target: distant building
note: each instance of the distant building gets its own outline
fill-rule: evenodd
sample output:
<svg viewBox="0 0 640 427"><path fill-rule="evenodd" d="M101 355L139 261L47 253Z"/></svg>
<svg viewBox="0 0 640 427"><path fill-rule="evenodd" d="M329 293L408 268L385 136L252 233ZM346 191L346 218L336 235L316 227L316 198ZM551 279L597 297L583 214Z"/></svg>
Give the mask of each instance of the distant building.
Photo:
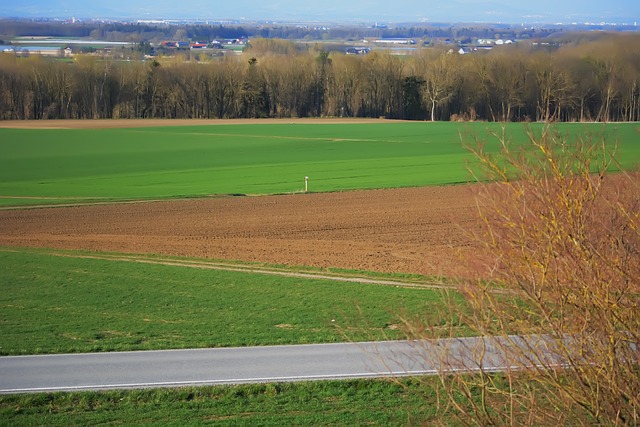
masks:
<svg viewBox="0 0 640 427"><path fill-rule="evenodd" d="M512 40L506 39L508 40L498 39L495 40L491 39L478 39L477 41L477 45L482 46L490 46L499 45L512 44L513 42Z"/></svg>
<svg viewBox="0 0 640 427"><path fill-rule="evenodd" d="M225 40L225 44L230 45L244 45L247 43L247 39L243 37L239 38L233 39L227 39Z"/></svg>
<svg viewBox="0 0 640 427"><path fill-rule="evenodd" d="M32 55L61 57L62 56L73 56L70 48L63 49L63 48L52 46L22 46L16 47L12 46L3 48L3 52L8 53L15 53L16 56L28 56Z"/></svg>
<svg viewBox="0 0 640 427"><path fill-rule="evenodd" d="M374 43L379 44L388 44L401 45L405 45L409 44L412 45L416 44L415 40L411 39L401 38L384 38L382 39L378 39L373 41Z"/></svg>
<svg viewBox="0 0 640 427"><path fill-rule="evenodd" d="M369 53L371 49L367 47L350 47L346 49L346 54L349 55L361 55Z"/></svg>
<svg viewBox="0 0 640 427"><path fill-rule="evenodd" d="M162 47L170 49L189 49L190 47L190 43L188 42L176 41L164 41L160 43Z"/></svg>

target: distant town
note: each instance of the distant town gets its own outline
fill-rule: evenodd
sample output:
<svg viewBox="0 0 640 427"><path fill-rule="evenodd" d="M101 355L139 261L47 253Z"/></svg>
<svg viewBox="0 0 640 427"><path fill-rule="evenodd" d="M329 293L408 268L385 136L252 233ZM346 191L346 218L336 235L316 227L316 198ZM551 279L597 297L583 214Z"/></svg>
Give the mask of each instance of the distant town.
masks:
<svg viewBox="0 0 640 427"><path fill-rule="evenodd" d="M494 24L409 23L395 24L375 22L364 24L253 21L147 20L127 20L81 19L70 17L65 19L42 18L34 19L0 19L0 51L22 56L35 55L70 57L82 53L130 59L149 59L159 55L186 54L187 59L213 58L241 53L252 38L277 38L295 41L301 45L321 45L324 50L354 55L363 55L377 49L383 49L398 55L406 55L422 47L444 46L451 52L466 54L521 42L547 47L561 44L563 34L597 31L620 32L638 32L637 22L631 24L609 23L583 23L530 25Z"/></svg>

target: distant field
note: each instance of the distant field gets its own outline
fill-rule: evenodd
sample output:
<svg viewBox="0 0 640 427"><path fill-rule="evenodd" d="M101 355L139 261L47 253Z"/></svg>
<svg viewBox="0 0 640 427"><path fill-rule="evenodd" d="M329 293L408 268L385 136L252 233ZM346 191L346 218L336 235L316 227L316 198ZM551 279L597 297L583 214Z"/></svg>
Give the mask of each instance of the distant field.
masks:
<svg viewBox="0 0 640 427"><path fill-rule="evenodd" d="M460 135L470 131L485 135L487 126L495 129L499 125L482 123L470 124L384 121L379 123L316 123L234 124L203 126L153 127L102 129L0 129L0 205L27 205L109 200L196 197L219 194L265 194L298 192L304 190L304 177L309 176L309 191L319 192L360 189L404 187L465 182L469 180L467 165L472 159L462 145ZM640 159L637 124L613 124L605 128L610 140L619 142L621 159L626 167L637 163ZM603 125L561 124L562 132L602 132ZM516 142L524 140L523 124L508 124L507 129ZM490 141L488 148L496 146Z"/></svg>
<svg viewBox="0 0 640 427"><path fill-rule="evenodd" d="M443 306L442 291L340 282L239 272L211 270L186 266L147 264L138 262L57 256L47 251L26 250L15 252L4 249L0 251L0 281L3 285L0 297L0 354L24 354L267 345L373 340L402 338L397 314L431 313L434 327L443 321L436 314ZM67 252L70 256L82 254Z"/></svg>

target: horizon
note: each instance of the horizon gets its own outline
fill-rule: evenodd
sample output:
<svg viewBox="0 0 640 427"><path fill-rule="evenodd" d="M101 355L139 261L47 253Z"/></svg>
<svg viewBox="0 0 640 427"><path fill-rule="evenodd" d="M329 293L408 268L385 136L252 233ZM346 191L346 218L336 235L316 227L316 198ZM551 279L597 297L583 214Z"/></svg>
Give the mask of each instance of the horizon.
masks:
<svg viewBox="0 0 640 427"><path fill-rule="evenodd" d="M192 21L277 22L373 23L388 24L408 22L425 24L451 22L509 24L513 25L542 23L547 24L567 24L604 23L636 25L640 17L640 2L633 0L613 0L606 2L595 0L572 0L559 3L552 0L540 0L535 3L520 4L502 0L451 0L443 6L432 1L414 2L410 0L397 0L393 4L387 1L373 0L366 2L359 0L345 4L337 0L326 0L321 4L303 5L293 0L280 0L269 4L253 0L243 0L215 5L205 0L184 0L178 9L175 3L163 2L149 4L140 0L115 0L108 2L88 2L77 0L26 0L19 3L6 5L0 11L0 17L9 18L42 19L121 20L160 21L183 20Z"/></svg>

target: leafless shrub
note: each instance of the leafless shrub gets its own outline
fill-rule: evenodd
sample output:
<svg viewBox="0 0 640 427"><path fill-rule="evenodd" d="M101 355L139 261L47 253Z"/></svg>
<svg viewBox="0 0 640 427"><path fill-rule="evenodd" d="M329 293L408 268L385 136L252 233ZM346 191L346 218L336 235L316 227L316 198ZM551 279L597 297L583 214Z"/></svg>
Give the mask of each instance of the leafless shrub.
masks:
<svg viewBox="0 0 640 427"><path fill-rule="evenodd" d="M527 145L515 147L504 132L493 135L500 144L500 153L490 154L481 138L473 138L471 149L482 166L476 172L482 184L477 200L483 228L476 236L491 261L491 277L482 277L465 285L463 289L467 305L462 320L478 336L493 338L474 343L475 348L468 349L474 361L464 360L471 373L445 373L455 362L441 356L443 371L440 377L449 402L464 424L496 425L638 425L640 421L640 262L640 173L608 173L618 165L602 135L565 136L551 126L539 132L529 131ZM502 357L502 372L496 374L485 360L488 356L487 341ZM416 336L429 334L412 324Z"/></svg>

